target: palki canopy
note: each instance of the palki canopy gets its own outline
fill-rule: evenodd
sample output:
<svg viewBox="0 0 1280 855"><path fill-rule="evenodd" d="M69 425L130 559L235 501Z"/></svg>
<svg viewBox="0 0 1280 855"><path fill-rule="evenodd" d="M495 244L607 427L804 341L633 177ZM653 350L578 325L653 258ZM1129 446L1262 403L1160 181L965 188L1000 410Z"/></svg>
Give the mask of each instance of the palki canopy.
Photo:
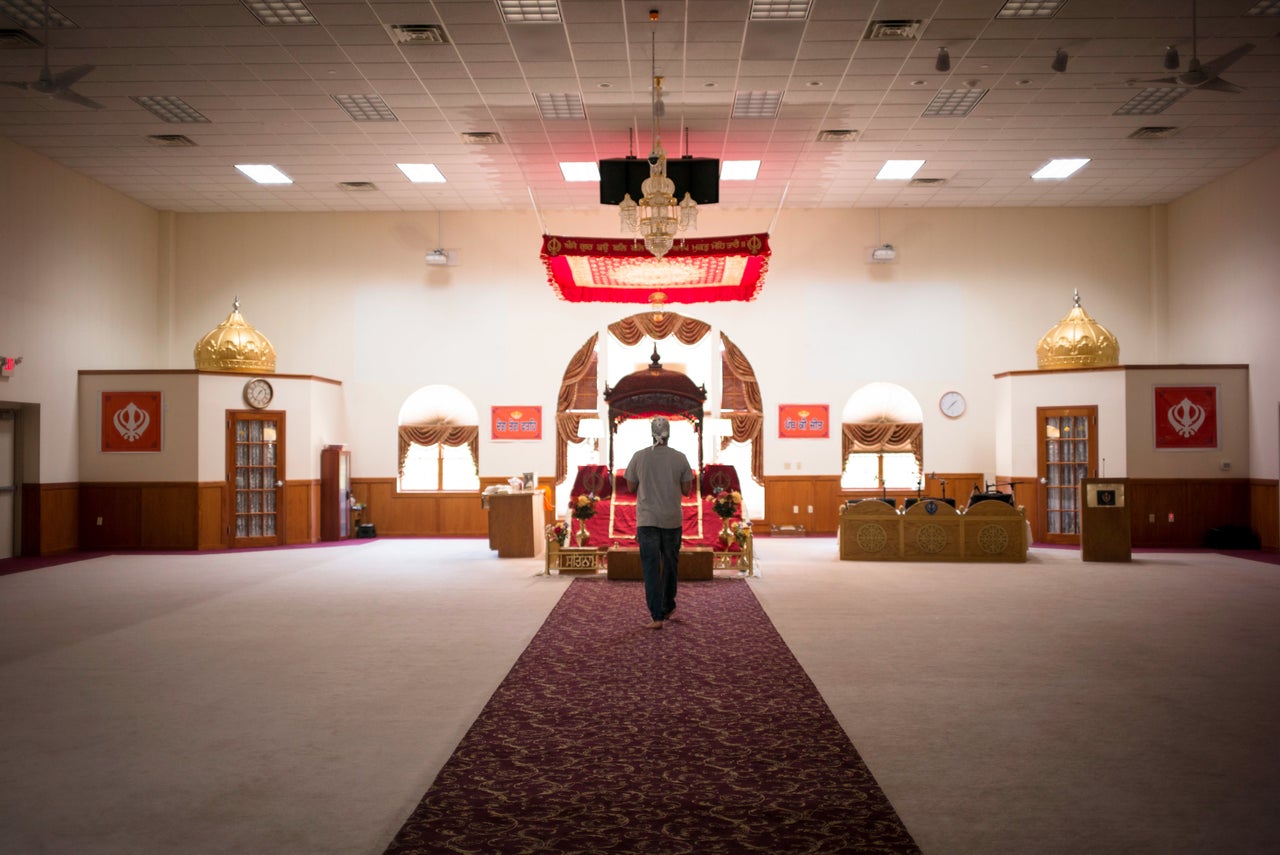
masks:
<svg viewBox="0 0 1280 855"><path fill-rule="evenodd" d="M603 396L609 407L609 472L613 473L613 437L619 424L628 419L662 416L686 419L693 423L698 439L698 472L703 468L702 449L703 415L707 394L704 386L696 386L688 376L679 372L666 370L661 364L655 342L650 367L625 376L613 387L606 386Z"/></svg>
<svg viewBox="0 0 1280 855"><path fill-rule="evenodd" d="M541 255L549 283L561 298L572 303L587 302L666 304L754 300L762 288L771 253L767 233L676 240L676 244L663 258L656 260L641 242L628 239L545 235Z"/></svg>

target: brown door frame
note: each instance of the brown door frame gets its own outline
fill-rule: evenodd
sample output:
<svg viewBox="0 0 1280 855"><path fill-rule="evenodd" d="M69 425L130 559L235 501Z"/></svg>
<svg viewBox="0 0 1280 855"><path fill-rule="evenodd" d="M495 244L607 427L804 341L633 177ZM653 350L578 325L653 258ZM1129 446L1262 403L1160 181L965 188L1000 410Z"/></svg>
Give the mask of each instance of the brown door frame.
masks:
<svg viewBox="0 0 1280 855"><path fill-rule="evenodd" d="M285 411L247 410L226 410L226 500L227 540L230 548L270 547L283 545L286 524L285 511L285 466L286 428ZM275 421L277 425L275 469L276 473L275 504L276 531L274 535L251 537L237 537L235 532L236 524L236 424L241 421Z"/></svg>
<svg viewBox="0 0 1280 855"><path fill-rule="evenodd" d="M1048 521L1049 510L1048 503L1049 486L1047 482L1048 466L1045 426L1046 419L1052 417L1084 417L1088 419L1089 433L1087 438L1086 477L1098 477L1098 405L1079 405L1067 407L1037 407L1035 430L1037 449L1037 474L1039 499L1038 518L1040 537L1045 543L1080 545L1079 526L1076 533L1050 533Z"/></svg>

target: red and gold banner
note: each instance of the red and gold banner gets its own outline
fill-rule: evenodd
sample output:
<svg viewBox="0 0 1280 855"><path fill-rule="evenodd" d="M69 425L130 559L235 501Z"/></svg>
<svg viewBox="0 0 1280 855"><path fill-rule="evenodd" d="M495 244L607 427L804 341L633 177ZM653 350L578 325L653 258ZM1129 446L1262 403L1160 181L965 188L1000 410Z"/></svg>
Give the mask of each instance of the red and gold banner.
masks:
<svg viewBox="0 0 1280 855"><path fill-rule="evenodd" d="M491 439L496 440L540 440L542 436L542 413L541 406L493 406L491 410Z"/></svg>
<svg viewBox="0 0 1280 855"><path fill-rule="evenodd" d="M1217 408L1217 386L1156 386L1154 392L1155 443L1157 449L1212 449L1218 447Z"/></svg>
<svg viewBox="0 0 1280 855"><path fill-rule="evenodd" d="M162 392L103 392L101 396L100 419L100 448L102 452L158 452L162 450Z"/></svg>
<svg viewBox="0 0 1280 855"><path fill-rule="evenodd" d="M655 294L660 295L656 302L669 304L753 300L762 288L771 253L767 234L753 234L678 240L662 260L652 256L640 240L620 238L594 238L545 235L541 255L548 274L548 282L562 299L570 302L653 303Z"/></svg>
<svg viewBox="0 0 1280 855"><path fill-rule="evenodd" d="M829 417L829 404L810 404L806 405L784 404L779 406L778 427L778 438L828 438L830 424Z"/></svg>

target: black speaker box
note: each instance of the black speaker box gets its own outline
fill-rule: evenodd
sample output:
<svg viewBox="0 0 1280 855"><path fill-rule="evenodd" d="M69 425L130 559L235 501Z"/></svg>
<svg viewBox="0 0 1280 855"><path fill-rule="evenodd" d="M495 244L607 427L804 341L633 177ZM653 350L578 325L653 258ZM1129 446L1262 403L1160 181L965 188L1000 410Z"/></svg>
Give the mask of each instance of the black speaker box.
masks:
<svg viewBox="0 0 1280 855"><path fill-rule="evenodd" d="M718 203L720 161L716 158L683 157L667 160L667 174L675 186L674 197L680 202L687 191L698 205ZM618 205L628 193L637 201L643 196L642 183L650 176L650 167L647 159L634 157L603 159L599 161L600 181L600 204Z"/></svg>

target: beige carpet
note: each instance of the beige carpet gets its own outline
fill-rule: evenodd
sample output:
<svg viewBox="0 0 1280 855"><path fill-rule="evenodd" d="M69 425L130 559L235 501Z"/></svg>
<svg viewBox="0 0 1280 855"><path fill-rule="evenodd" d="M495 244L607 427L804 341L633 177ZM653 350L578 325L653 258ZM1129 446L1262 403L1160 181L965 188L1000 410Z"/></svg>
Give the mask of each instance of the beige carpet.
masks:
<svg viewBox="0 0 1280 855"><path fill-rule="evenodd" d="M377 540L332 547L232 554L108 556L0 578L0 853L381 853L570 580L539 575L541 560L499 560L478 540ZM926 853L1125 852L1267 852L1280 850L1280 737L1274 723L1280 697L1280 567L1215 555L1140 555L1129 565L1082 564L1071 551L1035 550L1029 565L898 565L839 562L832 539L759 540L762 577L749 583Z"/></svg>

